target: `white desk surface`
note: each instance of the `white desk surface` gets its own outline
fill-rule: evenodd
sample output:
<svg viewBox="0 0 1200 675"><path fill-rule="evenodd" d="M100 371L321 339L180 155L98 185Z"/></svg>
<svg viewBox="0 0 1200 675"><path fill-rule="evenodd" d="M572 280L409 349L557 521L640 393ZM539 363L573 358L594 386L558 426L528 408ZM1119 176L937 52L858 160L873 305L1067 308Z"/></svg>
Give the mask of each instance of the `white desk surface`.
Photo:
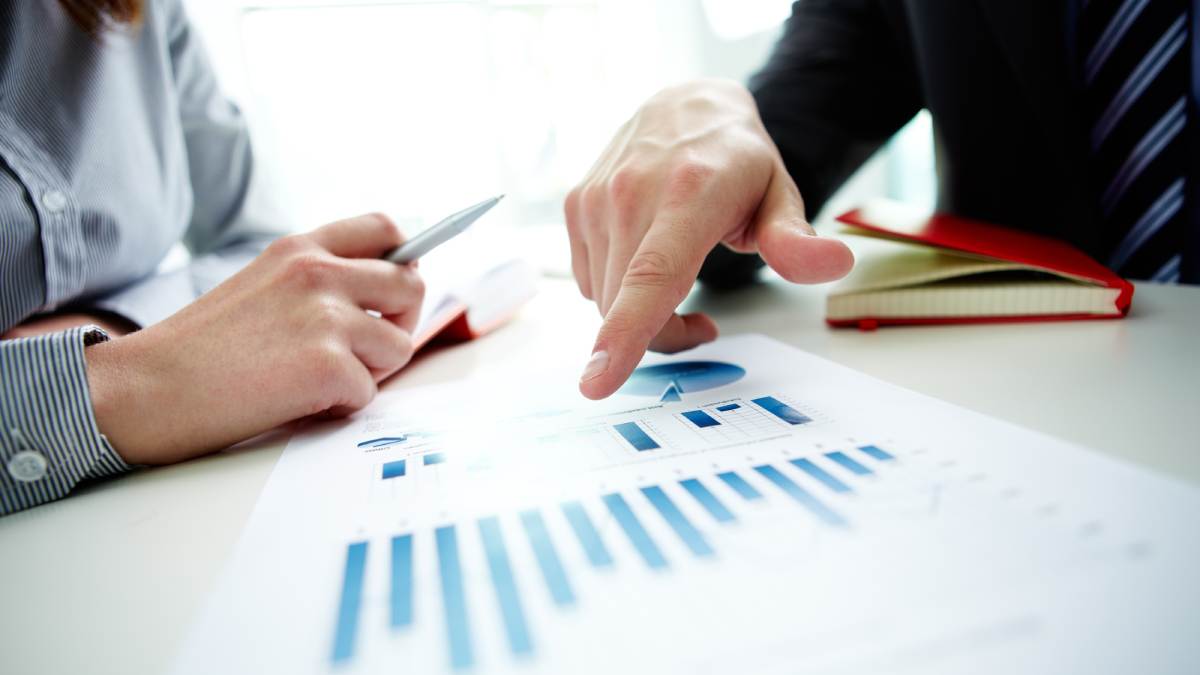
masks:
<svg viewBox="0 0 1200 675"><path fill-rule="evenodd" d="M759 332L894 383L1099 450L1194 483L1200 483L1200 444L1197 440L1197 419L1200 414L1200 289L1138 285L1132 315L1119 321L881 329L871 333L826 328L821 290L775 282L727 295L696 291L685 306L714 313L725 334ZM167 670L200 602L219 574L286 440L280 433L245 447L180 465L145 471L85 488L64 500L0 519L0 672L26 675L42 673L159 673ZM587 358L598 321L594 308L579 297L572 282L547 279L539 296L509 326L483 340L421 356L388 387L405 387L466 377L483 369L519 368L525 359L558 359L572 366L563 376L574 377Z"/></svg>

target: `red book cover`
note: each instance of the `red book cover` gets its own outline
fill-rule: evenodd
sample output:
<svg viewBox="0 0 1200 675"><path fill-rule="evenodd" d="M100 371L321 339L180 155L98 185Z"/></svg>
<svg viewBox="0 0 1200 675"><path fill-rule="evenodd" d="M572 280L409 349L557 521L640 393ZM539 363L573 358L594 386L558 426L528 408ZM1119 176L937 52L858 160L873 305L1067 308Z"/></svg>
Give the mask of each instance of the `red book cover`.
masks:
<svg viewBox="0 0 1200 675"><path fill-rule="evenodd" d="M1112 315L1055 315L904 318L898 319L878 318L877 323L947 323L993 321L1052 320L1074 318L1119 318L1128 312L1133 293L1133 285L1078 249L1057 239L943 213L934 213L895 202L878 200L839 216L837 221L890 238L1020 264L1035 270L1069 278L1082 282L1119 290ZM834 325L863 325L873 320L868 318L849 321L829 321Z"/></svg>

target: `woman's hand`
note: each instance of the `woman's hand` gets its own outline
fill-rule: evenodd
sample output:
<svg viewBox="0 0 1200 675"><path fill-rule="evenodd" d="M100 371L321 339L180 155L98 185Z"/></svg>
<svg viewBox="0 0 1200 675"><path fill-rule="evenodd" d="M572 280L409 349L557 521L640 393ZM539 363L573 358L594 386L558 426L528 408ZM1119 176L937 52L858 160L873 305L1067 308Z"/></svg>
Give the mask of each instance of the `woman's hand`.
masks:
<svg viewBox="0 0 1200 675"><path fill-rule="evenodd" d="M310 233L281 238L236 275L163 322L121 338L87 348L88 378L98 425L124 460L139 464L166 464L227 446L291 420L326 411L341 414L363 407L375 396L377 383L403 367L413 355L412 336L425 289L416 269L379 260L382 254L403 242L397 227L383 215L368 215L328 224ZM384 318L373 317L366 310L378 311Z"/></svg>
<svg viewBox="0 0 1200 675"><path fill-rule="evenodd" d="M716 338L716 325L704 314L680 316L674 311L690 290L706 256L718 243L740 252L758 252L769 266L789 281L807 284L844 277L854 262L848 248L839 241L817 237L805 217L803 200L759 117L754 100L745 88L733 82L701 81L664 90L647 101L634 117L619 131L584 180L568 196L565 206L574 275L584 296L596 302L604 320L580 385L583 395L595 399L610 395L623 383L648 349L675 352Z"/></svg>

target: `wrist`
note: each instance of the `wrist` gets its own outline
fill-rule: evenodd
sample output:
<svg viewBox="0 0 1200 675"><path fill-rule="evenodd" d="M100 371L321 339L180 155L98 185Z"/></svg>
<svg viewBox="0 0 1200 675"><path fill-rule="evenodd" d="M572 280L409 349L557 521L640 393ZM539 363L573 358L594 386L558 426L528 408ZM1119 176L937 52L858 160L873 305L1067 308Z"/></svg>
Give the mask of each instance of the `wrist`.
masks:
<svg viewBox="0 0 1200 675"><path fill-rule="evenodd" d="M157 450L164 439L161 430L157 428L156 421L169 416L169 411L154 402L167 400L158 395L162 388L160 382L161 374L144 366L150 345L140 334L119 338L87 347L84 351L89 389L93 410L98 428L121 458L132 464L161 464Z"/></svg>

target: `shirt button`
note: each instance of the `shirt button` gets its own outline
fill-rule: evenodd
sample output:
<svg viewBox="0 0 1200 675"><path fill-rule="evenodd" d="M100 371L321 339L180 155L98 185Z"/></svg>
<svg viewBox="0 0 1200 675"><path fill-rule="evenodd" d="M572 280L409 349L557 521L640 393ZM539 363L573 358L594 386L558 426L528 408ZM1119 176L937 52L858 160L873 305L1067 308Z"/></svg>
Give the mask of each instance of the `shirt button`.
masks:
<svg viewBox="0 0 1200 675"><path fill-rule="evenodd" d="M53 214L61 213L67 207L67 197L62 191L54 189L43 193L41 200L42 204L47 211Z"/></svg>
<svg viewBox="0 0 1200 675"><path fill-rule="evenodd" d="M41 453L29 450L16 452L8 461L7 468L10 475L15 479L22 482L34 482L44 477L47 472L47 461Z"/></svg>

